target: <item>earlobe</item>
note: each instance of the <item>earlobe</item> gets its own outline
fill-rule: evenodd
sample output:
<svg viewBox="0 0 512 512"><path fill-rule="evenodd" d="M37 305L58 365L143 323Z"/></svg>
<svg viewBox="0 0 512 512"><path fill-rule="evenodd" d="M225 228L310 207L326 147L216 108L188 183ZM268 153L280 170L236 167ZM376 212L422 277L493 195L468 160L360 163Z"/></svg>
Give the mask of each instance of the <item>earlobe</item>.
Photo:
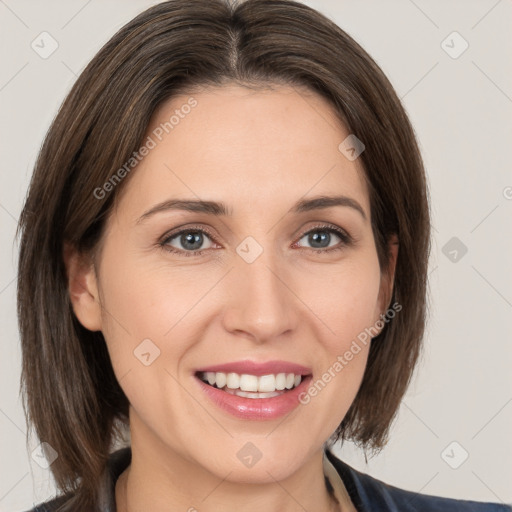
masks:
<svg viewBox="0 0 512 512"><path fill-rule="evenodd" d="M99 299L98 286L94 266L90 258L78 252L74 247L65 242L63 252L63 257L66 269L68 291L71 303L75 314L80 323L86 328L92 331L101 331L101 307Z"/></svg>

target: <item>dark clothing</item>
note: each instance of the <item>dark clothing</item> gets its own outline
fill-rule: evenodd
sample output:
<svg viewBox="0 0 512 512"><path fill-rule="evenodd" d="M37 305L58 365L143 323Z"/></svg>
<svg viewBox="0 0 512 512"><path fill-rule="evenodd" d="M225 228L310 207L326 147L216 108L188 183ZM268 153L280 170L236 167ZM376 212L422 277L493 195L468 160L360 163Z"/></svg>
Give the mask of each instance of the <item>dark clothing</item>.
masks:
<svg viewBox="0 0 512 512"><path fill-rule="evenodd" d="M512 505L488 503L437 497L404 490L387 484L379 480L354 469L333 455L330 451L325 451L328 459L338 472L353 503L358 512L512 512ZM127 447L112 453L99 490L101 512L115 512L115 485L118 477L131 462L131 449ZM66 501L67 496L62 496L40 504L28 512L55 512L58 506Z"/></svg>

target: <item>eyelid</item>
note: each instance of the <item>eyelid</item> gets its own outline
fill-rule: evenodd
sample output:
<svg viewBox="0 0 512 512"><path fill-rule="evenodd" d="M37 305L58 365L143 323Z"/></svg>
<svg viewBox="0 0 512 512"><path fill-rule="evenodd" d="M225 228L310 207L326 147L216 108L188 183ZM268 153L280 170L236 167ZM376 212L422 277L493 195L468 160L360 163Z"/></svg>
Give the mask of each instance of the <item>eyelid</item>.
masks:
<svg viewBox="0 0 512 512"><path fill-rule="evenodd" d="M327 229L325 230L331 231L341 238L344 243L348 244L354 241L353 237L344 229L340 227L333 224L328 223L324 223L320 223L315 225L311 227L304 231L301 231L301 234L298 239L299 241L303 237L311 232L318 231L322 229Z"/></svg>
<svg viewBox="0 0 512 512"><path fill-rule="evenodd" d="M174 248L167 244L171 239L175 238L184 233L198 231L196 232L205 233L209 237L214 245L218 245L216 238L209 229L202 224L198 225L191 225L187 224L175 228L167 232L158 240L157 245L161 249L173 254L182 255L186 257L191 256L199 255L207 251L211 250L211 248L192 251L187 251Z"/></svg>
<svg viewBox="0 0 512 512"><path fill-rule="evenodd" d="M184 232L190 232L194 231L203 232L207 234L214 242L215 240L215 236L205 225L201 224L196 224L198 225L192 224L187 224L185 225L176 227L171 230L167 232L159 239L159 243L163 243L172 238Z"/></svg>
<svg viewBox="0 0 512 512"><path fill-rule="evenodd" d="M336 225L325 222L320 222L302 231L292 246L294 246L305 236L312 232L324 229L334 233L341 239L340 243L332 247L322 248L299 247L298 250L304 250L315 253L328 253L351 246L355 240L346 230ZM209 229L202 224L195 225L193 224L180 226L164 234L157 243L163 249L169 252L180 255L189 256L199 255L212 249L201 249L193 251L187 251L168 247L167 242L172 239L185 232L191 232L195 231L205 233L210 238L213 243L218 245L216 238Z"/></svg>

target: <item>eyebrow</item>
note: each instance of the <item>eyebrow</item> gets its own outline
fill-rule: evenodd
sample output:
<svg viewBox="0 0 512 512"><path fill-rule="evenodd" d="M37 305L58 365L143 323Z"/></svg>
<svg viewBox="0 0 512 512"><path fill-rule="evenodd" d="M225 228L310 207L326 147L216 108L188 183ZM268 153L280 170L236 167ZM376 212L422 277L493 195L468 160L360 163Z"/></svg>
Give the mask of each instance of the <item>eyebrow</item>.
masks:
<svg viewBox="0 0 512 512"><path fill-rule="evenodd" d="M180 199L170 199L157 204L148 210L141 215L135 223L138 224L149 217L157 213L170 210L182 210L186 211L204 213L216 216L231 216L232 213L225 203L212 201ZM347 207L354 209L367 221L367 217L363 208L355 199L345 196L326 196L322 195L313 198L300 200L292 206L288 213L299 213L338 206Z"/></svg>

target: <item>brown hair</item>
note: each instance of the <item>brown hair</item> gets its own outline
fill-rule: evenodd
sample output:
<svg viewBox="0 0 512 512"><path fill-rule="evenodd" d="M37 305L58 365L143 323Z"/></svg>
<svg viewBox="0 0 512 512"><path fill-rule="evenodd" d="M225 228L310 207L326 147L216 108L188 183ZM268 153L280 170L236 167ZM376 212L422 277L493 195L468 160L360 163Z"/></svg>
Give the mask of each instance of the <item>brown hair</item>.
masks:
<svg viewBox="0 0 512 512"><path fill-rule="evenodd" d="M372 225L381 269L387 269L389 258L387 243L393 233L399 236L399 248L392 300L403 308L372 342L366 371L357 396L335 434L339 440L351 439L364 448L376 452L386 444L389 430L420 354L426 315L427 269L430 240L428 193L421 157L410 122L392 86L376 63L353 39L329 19L305 5L288 0L248 0L242 3L225 0L171 0L151 7L119 30L105 45L84 70L63 103L46 136L37 161L16 234L21 234L18 279L18 315L23 357L21 381L25 412L40 440L48 443L59 453L51 468L60 492L73 492L72 510L95 510L98 482L116 438L128 421L128 401L115 377L102 333L88 331L78 321L71 306L62 249L66 241L85 254L97 250L105 223L128 177L100 201L93 192L104 185L142 144L152 114L163 101L198 86L221 86L229 82L254 88L278 83L307 88L328 100L346 128L366 145L360 159L369 187Z"/></svg>

